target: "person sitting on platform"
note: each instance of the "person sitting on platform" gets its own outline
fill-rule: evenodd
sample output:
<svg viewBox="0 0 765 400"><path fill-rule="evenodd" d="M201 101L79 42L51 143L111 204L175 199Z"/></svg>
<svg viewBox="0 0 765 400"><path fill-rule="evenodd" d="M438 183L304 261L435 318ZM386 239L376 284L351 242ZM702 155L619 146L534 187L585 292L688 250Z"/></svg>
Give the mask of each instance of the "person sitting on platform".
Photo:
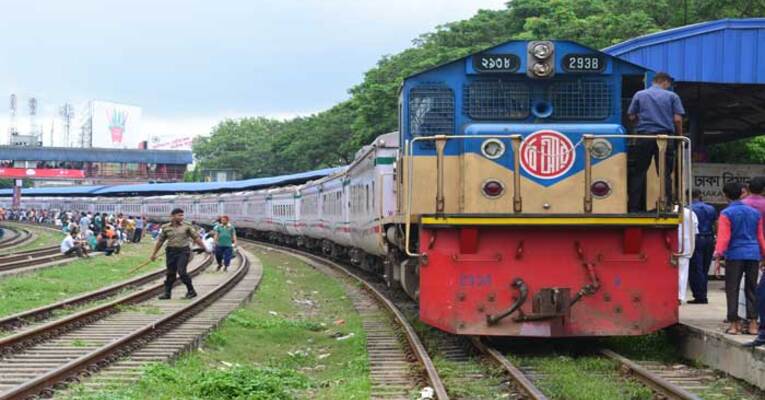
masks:
<svg viewBox="0 0 765 400"><path fill-rule="evenodd" d="M731 324L725 333L735 335L741 333L742 329L737 312L741 280L744 276L744 289L746 300L746 315L749 322L747 332L756 332L758 328L755 310L755 291L757 284L758 268L765 250L765 238L763 234L763 228L762 217L758 211L744 204L740 199L745 190L744 185L738 182L729 182L723 186L723 191L730 203L720 214L718 226L718 235L714 253L715 265L715 274L719 277L720 267L720 260L724 255L726 262L725 286L727 309L727 321Z"/></svg>

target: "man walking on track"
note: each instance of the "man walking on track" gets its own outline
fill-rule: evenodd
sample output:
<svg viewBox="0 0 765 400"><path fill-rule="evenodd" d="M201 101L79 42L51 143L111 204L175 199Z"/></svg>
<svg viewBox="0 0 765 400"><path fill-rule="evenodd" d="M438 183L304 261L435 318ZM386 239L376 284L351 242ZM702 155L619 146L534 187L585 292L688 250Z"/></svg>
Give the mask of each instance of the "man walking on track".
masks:
<svg viewBox="0 0 765 400"><path fill-rule="evenodd" d="M152 262L157 259L157 254L165 242L167 242L166 255L166 279L164 283L164 294L159 297L160 300L170 299L172 288L176 278L176 274L180 276L181 281L185 284L187 291L185 298L190 299L198 296L193 287L191 279L187 272L187 266L191 257L190 243L193 242L204 249L205 247L192 225L184 222L184 210L177 208L171 211L171 222L162 226L155 246L150 258Z"/></svg>
<svg viewBox="0 0 765 400"><path fill-rule="evenodd" d="M225 271L227 271L233 254L233 246L236 246L237 238L234 226L229 223L229 217L225 215L220 218L220 223L214 227L215 251L215 255L217 263L217 270L220 270L223 265Z"/></svg>
<svg viewBox="0 0 765 400"><path fill-rule="evenodd" d="M628 109L628 116L630 120L636 123L636 131L638 135L670 135L683 136L683 130L682 117L685 113L680 97L675 93L668 90L672 83L672 78L667 73L657 72L653 79L652 87L637 92L634 96ZM645 211L646 174L651 164L652 159L656 159L657 167L659 155L657 141L649 139L637 139L631 147L629 156L632 161L632 167L628 172L628 212L638 212ZM665 176L661 178L665 186L665 196L671 203L672 195L672 174L675 158L675 147L673 141L668 141L665 156L666 163Z"/></svg>
<svg viewBox="0 0 765 400"><path fill-rule="evenodd" d="M698 220L698 233L695 238L695 247L690 264L690 284L694 299L688 302L690 304L708 304L707 290L708 286L708 275L714 249L714 224L717 218L717 214L714 207L704 202L702 198L702 192L698 189L694 189L692 193L693 197L691 208L696 215Z"/></svg>

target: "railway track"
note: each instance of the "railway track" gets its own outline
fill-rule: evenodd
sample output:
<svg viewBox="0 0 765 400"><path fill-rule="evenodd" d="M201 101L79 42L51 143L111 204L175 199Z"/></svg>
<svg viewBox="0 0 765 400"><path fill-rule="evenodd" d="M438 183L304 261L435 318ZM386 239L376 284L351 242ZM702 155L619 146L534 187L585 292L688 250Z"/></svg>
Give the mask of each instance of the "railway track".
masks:
<svg viewBox="0 0 765 400"><path fill-rule="evenodd" d="M112 301L91 307L56 320L40 323L0 339L0 399L22 399L40 395L48 397L69 383L78 382L85 376L94 375L83 382L85 390L97 390L107 382L138 378L140 366L148 362L166 360L195 345L229 313L249 298L259 282L262 275L259 262L253 262L247 252L241 252L237 259L237 268L227 273L204 272L211 261L208 256L204 261L195 260L191 271L198 276L195 282L199 296L191 301L179 299L182 289L174 290L174 300L166 301L155 300L155 296L164 289L161 282L152 282ZM50 315L50 307L39 312ZM153 272L140 278L156 277ZM82 301L96 292L81 296Z"/></svg>
<svg viewBox="0 0 765 400"><path fill-rule="evenodd" d="M247 240L256 246L281 252L293 256L326 273L348 277L361 286L363 290L350 286L349 297L361 314L368 337L368 349L372 382L372 398L411 398L413 391L423 389L416 385L417 380L406 381L406 371L418 370L422 371L424 379L419 382L432 388L436 399L449 399L451 390L442 380L431 359L429 353L400 309L401 304L397 305L371 282L345 266L317 255L300 250L267 243ZM616 362L625 379L633 379L650 388L655 394L656 398L676 400L700 400L698 393L705 388L704 382L713 379L713 371L705 370L706 374L698 373L698 369L689 368L687 373L682 373L657 363L636 362L607 349L599 349L598 354ZM506 374L508 381L503 390L507 391L506 399L545 400L549 399L536 385L537 376L529 376L528 372L514 365L502 351L484 342L478 337L472 337L469 341L472 346ZM440 350L449 358L460 360L469 358L470 350L458 344L456 339L452 342L439 343ZM386 326L380 315L381 307L397 327ZM407 347L402 355L400 347L401 341L395 337L403 339ZM468 378L483 379L481 375Z"/></svg>
<svg viewBox="0 0 765 400"><path fill-rule="evenodd" d="M43 248L14 253L9 253L0 256L0 276L4 273L40 266L55 262L61 260L73 257L63 255L59 250L59 246L51 246Z"/></svg>
<svg viewBox="0 0 765 400"><path fill-rule="evenodd" d="M3 317L0 317L0 331L12 331L35 322L43 321L60 312L74 309L83 305L112 297L121 293L127 290L136 289L153 281L164 279L165 273L164 268L160 268L106 287L101 288L50 304ZM0 266L2 263L2 259L0 259Z"/></svg>
<svg viewBox="0 0 765 400"><path fill-rule="evenodd" d="M4 225L2 227L6 232L3 239L0 242L0 250L6 250L14 248L29 242L34 239L34 234L28 230L23 228L15 227L11 227ZM12 232L9 238L9 231Z"/></svg>

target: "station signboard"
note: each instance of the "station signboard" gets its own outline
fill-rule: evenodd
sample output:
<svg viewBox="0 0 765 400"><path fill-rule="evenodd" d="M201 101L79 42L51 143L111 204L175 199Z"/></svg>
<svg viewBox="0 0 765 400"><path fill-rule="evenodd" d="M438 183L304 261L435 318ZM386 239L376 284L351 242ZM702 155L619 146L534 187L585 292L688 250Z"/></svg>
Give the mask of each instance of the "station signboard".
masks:
<svg viewBox="0 0 765 400"><path fill-rule="evenodd" d="M765 176L765 165L751 164L732 164L710 163L693 163L693 173L694 177L693 184L694 188L700 189L704 200L710 203L717 204L726 204L727 202L722 190L723 186L729 182L735 181L744 183L748 182L751 178L758 176Z"/></svg>
<svg viewBox="0 0 765 400"><path fill-rule="evenodd" d="M32 168L0 168L0 177L5 178L43 179L85 179L85 171L77 169L49 168L44 169Z"/></svg>

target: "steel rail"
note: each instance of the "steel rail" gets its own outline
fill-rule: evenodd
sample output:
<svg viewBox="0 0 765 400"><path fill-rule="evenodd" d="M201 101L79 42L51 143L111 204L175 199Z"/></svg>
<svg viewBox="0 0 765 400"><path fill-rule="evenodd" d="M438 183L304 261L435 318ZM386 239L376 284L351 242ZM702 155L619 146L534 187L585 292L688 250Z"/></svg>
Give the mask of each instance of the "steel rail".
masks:
<svg viewBox="0 0 765 400"><path fill-rule="evenodd" d="M4 264L2 263L12 262L29 258L42 255L47 255L59 252L60 248L57 244L52 246L35 249L27 250L16 252L12 252L0 255L0 265Z"/></svg>
<svg viewBox="0 0 765 400"><path fill-rule="evenodd" d="M181 309L170 314L129 333L124 336L89 353L71 361L58 368L20 385L0 395L0 400L22 399L40 394L61 382L69 380L76 380L81 373L98 367L105 363L109 363L140 345L142 341L150 340L187 319L221 297L242 280L249 270L250 260L242 254L242 263L240 268L227 279L219 284L211 291L201 296Z"/></svg>
<svg viewBox="0 0 765 400"><path fill-rule="evenodd" d="M631 360L609 349L600 349L599 353L615 361L632 373L634 377L650 388L669 399L688 400L701 400L700 397L678 386L655 374Z"/></svg>
<svg viewBox="0 0 765 400"><path fill-rule="evenodd" d="M547 400L548 398L527 378L523 372L510 362L511 361L499 351L483 343L479 337L472 336L470 339L473 345L483 353L490 357L494 361L502 366L508 374L515 385L529 400Z"/></svg>
<svg viewBox="0 0 765 400"><path fill-rule="evenodd" d="M297 258L312 264L319 263L330 267L343 273L363 286L380 304L384 306L402 328L410 348L426 372L429 382L435 393L437 400L449 400L446 389L431 358L414 329L403 314L385 295L364 279L340 264L316 255L297 249L247 239L239 238L240 241L247 242L260 247L272 249Z"/></svg>
<svg viewBox="0 0 765 400"><path fill-rule="evenodd" d="M109 297L129 288L140 286L153 280L161 278L165 275L165 268L161 268L115 284L53 303L0 318L0 330L6 330L19 327L30 321L39 321L49 316L52 312L63 309L68 308Z"/></svg>
<svg viewBox="0 0 765 400"><path fill-rule="evenodd" d="M0 243L0 250L8 249L19 246L33 240L34 238L34 234L27 230L22 228L15 227L3 226L3 228L12 230L17 232L15 237L9 240Z"/></svg>
<svg viewBox="0 0 765 400"><path fill-rule="evenodd" d="M101 305L96 306L41 325L28 330L0 338L0 355L5 355L17 352L30 345L50 337L57 336L86 323L94 319L100 319L117 311L118 306L137 303L154 296L165 288L163 283L159 283ZM212 263L212 256L207 256L205 260L193 270L188 273L193 276L199 274ZM181 284L176 279L175 285Z"/></svg>
<svg viewBox="0 0 765 400"><path fill-rule="evenodd" d="M75 256L68 256L61 253L56 249L54 251L50 250L42 251L16 257L12 257L10 261L6 261L0 258L0 271L8 271L44 264L51 262L70 258L74 260Z"/></svg>

